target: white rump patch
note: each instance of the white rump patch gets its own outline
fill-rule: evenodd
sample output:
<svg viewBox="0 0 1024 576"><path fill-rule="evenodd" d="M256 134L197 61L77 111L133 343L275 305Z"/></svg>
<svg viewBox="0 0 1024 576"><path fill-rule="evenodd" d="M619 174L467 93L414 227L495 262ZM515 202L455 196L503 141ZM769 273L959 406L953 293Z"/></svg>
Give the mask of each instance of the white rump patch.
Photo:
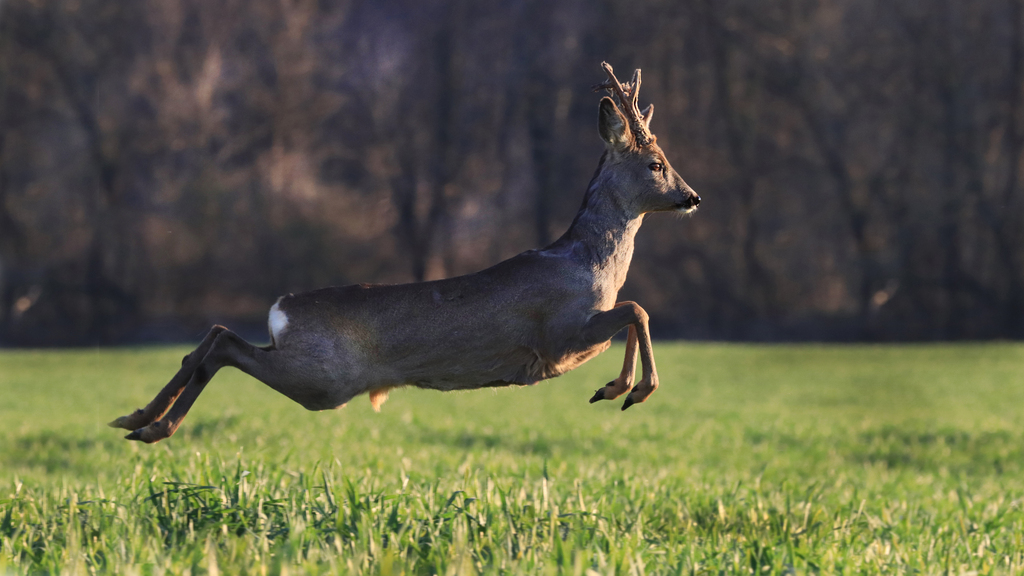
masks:
<svg viewBox="0 0 1024 576"><path fill-rule="evenodd" d="M268 325L272 340L275 345L282 331L286 329L289 321L287 316L279 307L280 300L270 308L268 320Z"/></svg>

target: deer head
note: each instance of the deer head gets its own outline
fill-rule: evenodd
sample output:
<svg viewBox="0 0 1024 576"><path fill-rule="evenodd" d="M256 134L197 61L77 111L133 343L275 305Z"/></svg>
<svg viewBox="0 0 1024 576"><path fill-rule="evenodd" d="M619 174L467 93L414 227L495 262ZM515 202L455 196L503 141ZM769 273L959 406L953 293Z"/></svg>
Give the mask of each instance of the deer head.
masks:
<svg viewBox="0 0 1024 576"><path fill-rule="evenodd" d="M618 200L624 208L638 215L650 212L672 211L684 214L694 211L700 202L700 197L685 182L671 166L650 130L650 123L653 116L653 103L641 112L637 104L642 72L637 68L631 81L623 85L617 79L610 64L601 63L609 79L604 83L594 86L595 91L606 90L613 96L601 98L599 117L599 132L607 147L599 175L609 179L604 185L621 196Z"/></svg>

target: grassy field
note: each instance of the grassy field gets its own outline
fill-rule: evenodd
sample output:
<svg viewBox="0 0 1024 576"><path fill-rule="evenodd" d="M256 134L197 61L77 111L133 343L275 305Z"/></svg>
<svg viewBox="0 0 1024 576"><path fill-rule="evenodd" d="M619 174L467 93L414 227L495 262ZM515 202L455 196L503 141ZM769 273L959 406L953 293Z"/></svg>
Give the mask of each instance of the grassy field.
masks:
<svg viewBox="0 0 1024 576"><path fill-rule="evenodd" d="M0 573L109 574L808 574L1024 574L1024 346L1017 344L899 346L745 346L658 342L655 346L662 386L648 402L620 413L620 402L587 405L594 390L618 373L621 345L569 375L533 387L444 394L407 389L395 391L378 415L363 396L340 411L311 413L232 369L218 374L173 439L149 446L127 441L103 423L146 403L176 369L185 348L0 352Z"/></svg>

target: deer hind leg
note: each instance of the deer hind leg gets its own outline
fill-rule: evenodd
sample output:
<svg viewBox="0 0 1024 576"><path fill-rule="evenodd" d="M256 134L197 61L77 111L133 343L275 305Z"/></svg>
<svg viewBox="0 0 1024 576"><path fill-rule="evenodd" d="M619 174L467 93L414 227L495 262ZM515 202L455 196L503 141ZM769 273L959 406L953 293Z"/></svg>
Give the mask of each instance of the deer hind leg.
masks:
<svg viewBox="0 0 1024 576"><path fill-rule="evenodd" d="M602 400L613 400L630 390L633 386L637 356L637 338L636 329L631 323L628 327L628 333L623 367L619 376L614 380L596 391L589 403L593 403Z"/></svg>
<svg viewBox="0 0 1024 576"><path fill-rule="evenodd" d="M170 381L145 408L139 409L128 415L120 417L109 423L111 427L135 430L148 425L160 419L175 401L189 382L193 374L209 351L216 337L228 329L218 325L211 329L197 348L183 358L181 367Z"/></svg>
<svg viewBox="0 0 1024 576"><path fill-rule="evenodd" d="M262 368L260 360L269 351L253 346L229 330L222 329L214 337L205 354L191 373L189 381L177 395L177 399L163 417L131 432L124 438L151 443L170 437L178 428L189 410L202 391L219 369L225 366L234 366L262 380Z"/></svg>
<svg viewBox="0 0 1024 576"><path fill-rule="evenodd" d="M584 327L582 336L585 343L591 345L606 341L622 328L628 326L635 330L636 344L638 345L642 371L641 379L627 396L622 408L623 411L634 404L644 402L659 386L648 327L648 314L635 302L626 301L617 304L611 310L595 315ZM622 373L626 373L626 364L632 364L629 357L632 349L627 346L627 354ZM613 391L618 389L612 381ZM607 385L601 392L608 390Z"/></svg>

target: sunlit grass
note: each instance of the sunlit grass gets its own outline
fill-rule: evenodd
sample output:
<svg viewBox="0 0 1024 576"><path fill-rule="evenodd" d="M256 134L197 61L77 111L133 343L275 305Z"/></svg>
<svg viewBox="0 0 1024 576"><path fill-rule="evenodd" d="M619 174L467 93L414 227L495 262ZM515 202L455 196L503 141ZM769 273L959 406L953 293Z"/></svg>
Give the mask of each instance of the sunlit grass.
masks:
<svg viewBox="0 0 1024 576"><path fill-rule="evenodd" d="M395 391L379 415L361 397L340 411L311 413L231 369L218 374L174 437L152 447L125 441L103 423L146 403L178 366L184 348L0 353L0 573L216 574L343 573L417 574L516 573L764 573L1015 573L1024 571L1024 345L1010 344L881 347L697 345L658 342L655 346L662 386L648 402L620 413L619 402L587 405L590 395L618 372L619 346L571 374L533 387L444 394L408 389Z"/></svg>

